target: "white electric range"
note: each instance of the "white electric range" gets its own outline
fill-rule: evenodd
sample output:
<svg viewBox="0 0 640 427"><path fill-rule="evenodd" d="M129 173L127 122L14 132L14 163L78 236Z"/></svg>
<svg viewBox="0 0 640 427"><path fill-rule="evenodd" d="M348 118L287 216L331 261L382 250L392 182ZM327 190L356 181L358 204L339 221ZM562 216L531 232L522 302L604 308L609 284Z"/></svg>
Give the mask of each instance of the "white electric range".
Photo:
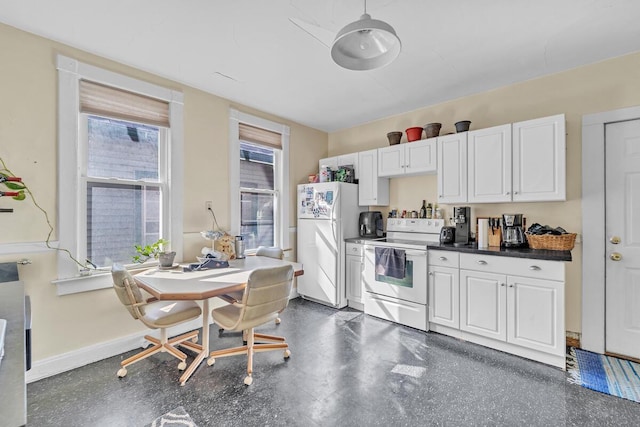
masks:
<svg viewBox="0 0 640 427"><path fill-rule="evenodd" d="M387 223L387 239L364 241L364 278L365 284L364 307L365 313L398 323L426 331L428 330L427 271L427 242L439 242L440 229L444 226L444 219L388 218ZM396 269L392 275L385 270L385 258L392 255L397 262L404 259L404 270L400 275Z"/></svg>

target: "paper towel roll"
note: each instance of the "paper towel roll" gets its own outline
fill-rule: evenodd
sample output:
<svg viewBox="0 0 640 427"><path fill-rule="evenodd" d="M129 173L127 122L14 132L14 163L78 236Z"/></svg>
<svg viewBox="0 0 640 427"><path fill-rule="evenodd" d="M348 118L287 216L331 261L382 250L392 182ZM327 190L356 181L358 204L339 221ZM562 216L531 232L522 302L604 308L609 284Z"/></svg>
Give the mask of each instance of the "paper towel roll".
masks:
<svg viewBox="0 0 640 427"><path fill-rule="evenodd" d="M488 247L488 219L478 219L478 232L477 239L478 247Z"/></svg>

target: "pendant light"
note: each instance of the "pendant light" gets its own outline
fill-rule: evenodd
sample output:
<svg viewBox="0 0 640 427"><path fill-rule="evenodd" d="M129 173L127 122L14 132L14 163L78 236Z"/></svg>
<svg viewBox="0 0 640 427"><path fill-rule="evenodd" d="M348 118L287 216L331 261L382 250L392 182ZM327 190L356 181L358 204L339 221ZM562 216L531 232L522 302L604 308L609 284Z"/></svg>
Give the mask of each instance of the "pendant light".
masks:
<svg viewBox="0 0 640 427"><path fill-rule="evenodd" d="M372 70L387 65L397 58L401 50L401 42L393 28L385 22L373 19L366 11L366 0L364 0L364 13L359 20L348 24L338 32L331 48L331 56L335 63L344 68L351 70Z"/></svg>

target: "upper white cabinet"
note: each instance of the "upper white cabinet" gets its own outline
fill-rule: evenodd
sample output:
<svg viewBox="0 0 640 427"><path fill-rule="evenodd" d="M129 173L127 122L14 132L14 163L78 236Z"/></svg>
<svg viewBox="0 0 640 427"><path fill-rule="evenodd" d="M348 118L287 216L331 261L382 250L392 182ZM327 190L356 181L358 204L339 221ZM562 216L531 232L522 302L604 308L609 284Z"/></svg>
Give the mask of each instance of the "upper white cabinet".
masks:
<svg viewBox="0 0 640 427"><path fill-rule="evenodd" d="M468 132L468 203L494 202L506 202L511 201L512 181L512 139L511 124Z"/></svg>
<svg viewBox="0 0 640 427"><path fill-rule="evenodd" d="M532 201L566 201L566 142L565 119L564 114L515 123L512 125L513 139L513 201L525 202Z"/></svg>
<svg viewBox="0 0 640 427"><path fill-rule="evenodd" d="M359 176L359 206L383 206L389 204L389 178L378 177L378 149L373 149L358 153L358 167L360 171Z"/></svg>
<svg viewBox="0 0 640 427"><path fill-rule="evenodd" d="M448 135L438 138L438 202L443 203L491 203L510 202L561 201L566 200L566 148L565 115L553 116L468 132L460 134Z"/></svg>
<svg viewBox="0 0 640 427"><path fill-rule="evenodd" d="M436 154L436 139L432 138L408 143L395 145L378 149L378 176L383 177L392 177L414 175L436 172L437 159Z"/></svg>
<svg viewBox="0 0 640 427"><path fill-rule="evenodd" d="M332 170L337 170L341 166L345 166L352 165L354 169L355 178L359 178L358 163L358 152L347 154L321 159L319 161L319 169L317 170L322 170L323 167L328 167Z"/></svg>
<svg viewBox="0 0 640 427"><path fill-rule="evenodd" d="M438 203L454 203L467 202L467 132L447 135L437 138L437 166Z"/></svg>

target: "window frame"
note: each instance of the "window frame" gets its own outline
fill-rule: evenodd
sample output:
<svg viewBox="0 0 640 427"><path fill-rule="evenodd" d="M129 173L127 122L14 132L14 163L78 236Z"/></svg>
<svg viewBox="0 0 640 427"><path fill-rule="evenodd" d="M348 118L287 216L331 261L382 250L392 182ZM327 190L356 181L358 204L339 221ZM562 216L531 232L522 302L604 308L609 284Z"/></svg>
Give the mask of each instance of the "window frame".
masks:
<svg viewBox="0 0 640 427"><path fill-rule="evenodd" d="M282 149L274 149L274 187L276 193L274 211L275 245L285 249L289 248L289 142L290 130L289 126L268 120L235 110L231 108L229 122L229 151L230 167L229 171L230 193L230 204L231 232L237 235L241 229L240 220L241 198L240 175L240 151L239 124L242 123L281 134ZM256 250L247 250L248 254Z"/></svg>
<svg viewBox="0 0 640 427"><path fill-rule="evenodd" d="M85 176L81 176L86 169L86 149L82 133L81 123L83 119L79 109L79 81L83 79L168 102L171 127L167 131L167 147L164 151L164 172L166 176L161 216L163 220L162 235L171 242L171 249L176 252L176 259L181 260L183 251L183 202L182 191L184 179L183 150L183 94L179 92L78 61L62 55L57 55L58 85L58 235L59 247L68 250L76 257L86 257L86 230L81 230L86 221L86 200ZM58 296L68 294L112 287L110 274L105 270L100 270L89 276L81 276L79 267L65 252L59 251L57 259L58 279L52 282L57 285Z"/></svg>

